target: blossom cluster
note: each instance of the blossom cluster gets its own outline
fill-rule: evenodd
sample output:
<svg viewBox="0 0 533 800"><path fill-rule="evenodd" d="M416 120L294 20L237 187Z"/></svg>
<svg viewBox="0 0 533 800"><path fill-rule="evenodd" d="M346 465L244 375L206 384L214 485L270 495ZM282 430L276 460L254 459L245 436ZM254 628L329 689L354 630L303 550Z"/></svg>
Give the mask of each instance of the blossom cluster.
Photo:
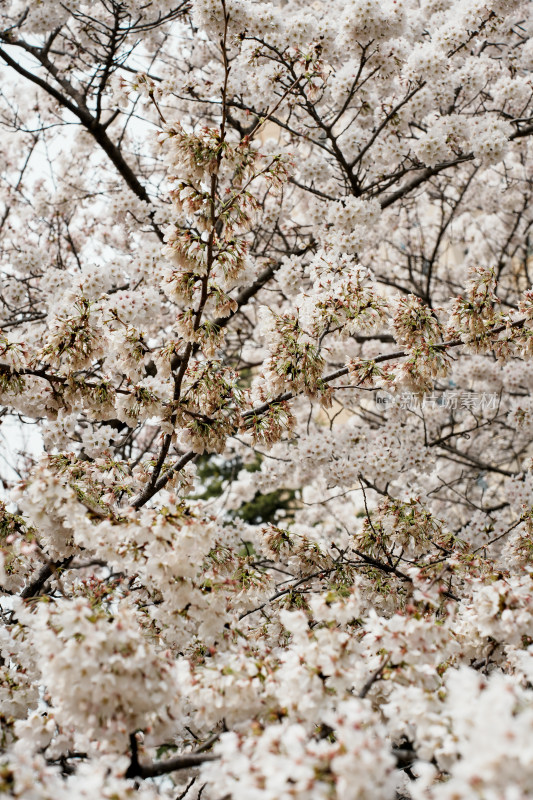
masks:
<svg viewBox="0 0 533 800"><path fill-rule="evenodd" d="M57 798L172 800L524 800L533 793L533 440L533 306L531 232L533 224L533 32L530 0L207 0L146 2L142 0L9 0L0 7L1 127L0 197L0 795L25 800Z"/></svg>

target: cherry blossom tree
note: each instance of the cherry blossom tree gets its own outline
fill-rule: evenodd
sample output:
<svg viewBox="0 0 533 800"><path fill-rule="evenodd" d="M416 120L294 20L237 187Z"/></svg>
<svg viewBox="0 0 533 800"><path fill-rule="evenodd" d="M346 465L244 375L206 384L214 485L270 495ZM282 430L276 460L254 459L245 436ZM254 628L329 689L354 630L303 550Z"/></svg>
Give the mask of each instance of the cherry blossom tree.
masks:
<svg viewBox="0 0 533 800"><path fill-rule="evenodd" d="M527 0L34 0L0 2L0 228L0 385L3 440L12 443L1 469L0 796L28 800L75 798L224 800L525 800L533 795L533 343L533 6Z"/></svg>

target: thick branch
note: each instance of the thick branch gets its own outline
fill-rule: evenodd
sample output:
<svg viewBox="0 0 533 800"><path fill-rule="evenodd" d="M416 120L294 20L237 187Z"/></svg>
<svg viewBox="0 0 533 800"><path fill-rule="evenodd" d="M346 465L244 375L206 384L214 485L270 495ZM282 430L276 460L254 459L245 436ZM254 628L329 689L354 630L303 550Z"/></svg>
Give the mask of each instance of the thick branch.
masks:
<svg viewBox="0 0 533 800"><path fill-rule="evenodd" d="M90 112L85 106L81 106L75 103L64 94L34 73L29 72L10 56L4 49L0 48L0 56L5 62L9 66L26 79L42 89L78 118L83 125L92 135L95 140L113 163L117 170L133 193L142 201L151 204L150 198L145 188L140 182L133 170L124 158L120 150L111 140L107 134L106 129ZM153 219L154 211L149 213L152 226L159 239L163 242L163 233ZM33 56L38 57L33 50Z"/></svg>
<svg viewBox="0 0 533 800"><path fill-rule="evenodd" d="M42 590L47 581L59 570L68 566L72 560L72 556L59 562L49 562L43 566L34 579L24 588L20 594L21 599L28 599L33 597L37 597Z"/></svg>
<svg viewBox="0 0 533 800"><path fill-rule="evenodd" d="M203 746L196 751L188 754L180 755L166 761L157 762L147 765L142 765L139 760L138 755L138 748L136 734L130 735L131 761L125 777L130 779L136 777L147 778L151 778L171 773L175 771L197 767L206 762L216 760L220 757L210 753L203 753ZM218 735L209 740L211 745L218 737Z"/></svg>

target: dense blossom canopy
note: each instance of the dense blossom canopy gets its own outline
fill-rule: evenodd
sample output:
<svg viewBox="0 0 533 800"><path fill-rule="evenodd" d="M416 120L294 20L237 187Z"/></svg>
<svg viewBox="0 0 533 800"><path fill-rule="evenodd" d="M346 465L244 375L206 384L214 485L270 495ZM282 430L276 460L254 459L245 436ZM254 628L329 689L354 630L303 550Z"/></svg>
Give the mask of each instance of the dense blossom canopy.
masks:
<svg viewBox="0 0 533 800"><path fill-rule="evenodd" d="M3 0L0 4L0 382L3 500L0 506L0 797L28 800L159 800L524 800L533 796L533 46L533 4L528 0Z"/></svg>

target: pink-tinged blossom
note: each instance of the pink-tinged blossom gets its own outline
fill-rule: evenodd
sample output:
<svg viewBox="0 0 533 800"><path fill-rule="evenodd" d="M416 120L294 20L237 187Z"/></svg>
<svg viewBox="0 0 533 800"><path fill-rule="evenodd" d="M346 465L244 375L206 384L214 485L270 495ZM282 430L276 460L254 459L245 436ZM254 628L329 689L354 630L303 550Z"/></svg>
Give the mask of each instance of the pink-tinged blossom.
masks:
<svg viewBox="0 0 533 800"><path fill-rule="evenodd" d="M0 273L0 795L25 800L128 800L524 800L533 793L531 750L533 694L533 318L532 3L525 0L159 0L31 0L0 3Z"/></svg>

